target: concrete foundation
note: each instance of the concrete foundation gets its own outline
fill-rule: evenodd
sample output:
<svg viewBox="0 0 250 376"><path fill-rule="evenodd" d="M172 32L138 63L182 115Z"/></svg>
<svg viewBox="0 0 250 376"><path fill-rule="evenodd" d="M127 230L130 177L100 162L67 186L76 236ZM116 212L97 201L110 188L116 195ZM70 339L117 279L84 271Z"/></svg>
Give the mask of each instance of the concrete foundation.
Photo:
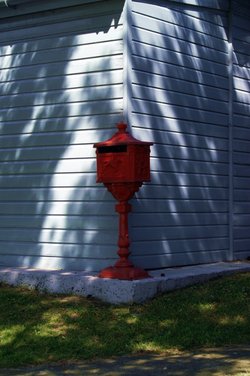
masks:
<svg viewBox="0 0 250 376"><path fill-rule="evenodd" d="M163 269L155 271L150 271L151 278L140 280L130 281L126 281L110 279L104 279L98 278L96 274L78 271L67 272L60 270L43 270L24 268L0 268L0 281L14 286L25 286L32 289L36 289L42 292L65 294L72 294L97 298L105 302L116 304L124 304L141 303L161 293L199 283L221 276L239 272L243 272L250 271L250 262L235 262L229 263L225 262L221 263Z"/></svg>

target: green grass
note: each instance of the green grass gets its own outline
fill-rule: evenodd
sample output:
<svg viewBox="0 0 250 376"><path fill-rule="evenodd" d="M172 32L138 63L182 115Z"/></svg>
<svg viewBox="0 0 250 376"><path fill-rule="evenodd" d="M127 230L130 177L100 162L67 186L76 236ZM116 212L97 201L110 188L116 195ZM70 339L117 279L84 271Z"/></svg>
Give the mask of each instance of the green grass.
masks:
<svg viewBox="0 0 250 376"><path fill-rule="evenodd" d="M133 353L144 351L153 351L184 350L204 347L250 344L250 272L235 276L219 279L208 283L165 294L143 305L119 306L113 306L90 299L73 296L52 295L42 294L22 288L16 288L0 285L0 367L10 367L29 364L86 359Z"/></svg>

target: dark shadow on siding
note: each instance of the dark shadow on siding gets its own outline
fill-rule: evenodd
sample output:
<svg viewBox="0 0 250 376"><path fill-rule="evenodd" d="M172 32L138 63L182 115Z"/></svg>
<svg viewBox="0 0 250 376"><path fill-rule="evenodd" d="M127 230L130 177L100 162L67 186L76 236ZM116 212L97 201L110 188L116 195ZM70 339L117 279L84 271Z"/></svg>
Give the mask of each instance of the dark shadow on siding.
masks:
<svg viewBox="0 0 250 376"><path fill-rule="evenodd" d="M151 152L152 181L137 194L132 221L133 257L135 261L148 268L155 268L220 261L228 258L229 239L228 224L228 77L228 18L225 12L161 1L154 2L146 1L133 1L133 11L131 21L131 65L134 69L131 73L132 86L131 91L131 124L135 135L139 138L155 142Z"/></svg>

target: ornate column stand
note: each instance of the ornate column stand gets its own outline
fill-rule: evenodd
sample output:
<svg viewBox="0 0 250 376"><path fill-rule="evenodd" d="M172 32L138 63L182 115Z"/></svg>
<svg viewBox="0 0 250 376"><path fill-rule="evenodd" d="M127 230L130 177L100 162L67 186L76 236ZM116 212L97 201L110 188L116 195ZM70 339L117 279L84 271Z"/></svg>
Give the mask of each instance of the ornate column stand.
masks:
<svg viewBox="0 0 250 376"><path fill-rule="evenodd" d="M118 261L112 266L102 270L99 275L99 277L104 278L109 278L125 280L130 280L141 279L150 277L148 273L144 270L140 268L135 267L132 262L128 259L130 254L129 247L130 243L128 225L128 213L131 211L132 207L127 201L132 198L135 192L138 191L142 183L138 182L134 183L106 183L105 185L112 194L119 202L115 207L116 211L119 215L119 226L118 249L117 253L119 257Z"/></svg>

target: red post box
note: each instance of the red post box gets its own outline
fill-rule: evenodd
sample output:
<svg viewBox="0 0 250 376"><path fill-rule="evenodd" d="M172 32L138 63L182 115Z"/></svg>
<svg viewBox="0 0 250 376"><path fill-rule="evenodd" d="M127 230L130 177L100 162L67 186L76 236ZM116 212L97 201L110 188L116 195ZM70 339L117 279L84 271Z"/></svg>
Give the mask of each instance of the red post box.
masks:
<svg viewBox="0 0 250 376"><path fill-rule="evenodd" d="M119 202L116 206L116 210L119 214L119 235L118 244L119 248L118 253L119 258L115 265L102 270L99 275L102 278L112 278L130 280L150 277L145 270L135 267L128 258L130 253L129 251L128 214L131 210L131 206L127 201L132 198L135 192L138 191L143 182L150 180L150 148L151 142L144 142L136 139L126 131L127 125L122 122L117 124L118 131L109 139L103 142L93 144L96 149L97 161L97 182L102 182L112 194Z"/></svg>
<svg viewBox="0 0 250 376"><path fill-rule="evenodd" d="M150 180L150 169L149 165L150 145L153 143L139 141L133 137L126 131L127 125L123 123L119 123L117 126L118 130L111 138L106 141L98 143L94 145L97 149L97 182L110 183L123 182L121 183L132 182L141 182Z"/></svg>

